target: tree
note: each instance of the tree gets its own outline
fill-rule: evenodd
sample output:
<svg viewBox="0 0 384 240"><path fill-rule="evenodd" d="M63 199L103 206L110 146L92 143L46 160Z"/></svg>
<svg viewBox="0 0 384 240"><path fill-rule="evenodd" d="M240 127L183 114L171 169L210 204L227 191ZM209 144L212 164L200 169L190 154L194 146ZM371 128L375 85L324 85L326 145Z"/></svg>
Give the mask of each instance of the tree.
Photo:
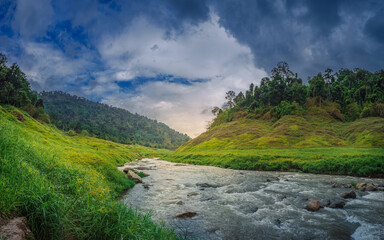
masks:
<svg viewBox="0 0 384 240"><path fill-rule="evenodd" d="M276 75L280 75L281 76L283 80L285 80L289 78L294 76L293 72L289 69L289 66L287 62L282 61L277 64L277 67L273 68L271 72L272 72L272 76L275 77Z"/></svg>
<svg viewBox="0 0 384 240"><path fill-rule="evenodd" d="M216 116L220 113L221 109L219 107L215 106L216 107L213 107L212 111L211 111L214 116Z"/></svg>
<svg viewBox="0 0 384 240"><path fill-rule="evenodd" d="M234 101L235 96L236 96L235 92L231 90L231 91L226 92L226 96L225 98L227 99L227 103L225 104L227 104L229 108L233 108L235 104Z"/></svg>

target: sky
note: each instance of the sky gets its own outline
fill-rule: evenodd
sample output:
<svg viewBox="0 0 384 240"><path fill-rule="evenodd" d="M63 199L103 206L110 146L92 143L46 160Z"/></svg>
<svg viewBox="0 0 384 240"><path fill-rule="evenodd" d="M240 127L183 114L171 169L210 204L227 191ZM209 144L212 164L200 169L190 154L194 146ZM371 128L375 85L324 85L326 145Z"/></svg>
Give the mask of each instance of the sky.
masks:
<svg viewBox="0 0 384 240"><path fill-rule="evenodd" d="M118 107L161 121L180 132L196 137L203 132L213 117L209 110L214 106L221 106L225 101L225 92L232 89L236 92L247 89L250 83L258 84L262 78L270 75L271 70L280 61L287 61L290 68L304 80L328 68L334 69L359 67L371 71L382 69L384 65L384 0L314 0L310 1L302 0L132 0L128 1L100 0L0 0L0 52L7 56L9 63L17 62L28 78L33 89L37 91L59 90Z"/></svg>

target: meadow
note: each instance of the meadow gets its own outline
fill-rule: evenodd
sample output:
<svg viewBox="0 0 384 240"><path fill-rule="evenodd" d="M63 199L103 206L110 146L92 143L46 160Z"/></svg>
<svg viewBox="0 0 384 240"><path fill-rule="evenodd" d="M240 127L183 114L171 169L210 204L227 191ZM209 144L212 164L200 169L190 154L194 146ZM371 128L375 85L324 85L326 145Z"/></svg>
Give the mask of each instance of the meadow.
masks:
<svg viewBox="0 0 384 240"><path fill-rule="evenodd" d="M33 119L26 113L14 107L4 104L0 109L0 218L9 218L20 216L26 216L36 239L178 239L171 229L152 221L149 215L142 215L124 205L118 198L124 190L134 186L134 182L125 177L116 167L136 158L160 156L167 154L168 150L157 150L136 145L124 145L85 136L70 136L66 133L56 129L53 125L44 124Z"/></svg>
<svg viewBox="0 0 384 240"><path fill-rule="evenodd" d="M174 162L186 163L190 163L198 165L211 165L226 168L246 170L279 171L286 171L325 174L331 174L375 177L384 177L384 149L380 148L364 148L342 147L324 147L320 148L277 148L259 149L237 150L208 150L196 152L176 152L162 157L166 160Z"/></svg>

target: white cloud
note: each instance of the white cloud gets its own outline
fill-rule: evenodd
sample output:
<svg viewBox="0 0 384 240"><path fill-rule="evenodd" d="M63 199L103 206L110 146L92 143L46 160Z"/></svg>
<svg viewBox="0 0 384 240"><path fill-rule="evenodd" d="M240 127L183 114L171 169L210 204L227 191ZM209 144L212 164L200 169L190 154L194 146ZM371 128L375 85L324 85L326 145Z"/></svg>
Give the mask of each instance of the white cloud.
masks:
<svg viewBox="0 0 384 240"><path fill-rule="evenodd" d="M137 19L120 35L114 38L106 36L99 47L102 57L115 72L115 81L128 80L138 76L154 77L158 74L163 74L190 79L207 79L202 82L194 82L188 85L166 81L147 82L139 86L137 90L138 94L132 95L121 92L104 98L103 102L112 105L124 108L156 119L181 132L186 133L192 137L196 137L206 129L207 122L213 118L209 111L203 111L213 106L220 106L225 100L225 92L229 90L237 91L247 89L251 82L258 83L261 78L267 75L264 70L256 68L253 63L253 55L248 47L241 45L218 24L218 18L215 14L211 14L211 19L197 26L186 25L182 34L169 36L165 30L150 24L142 17Z"/></svg>
<svg viewBox="0 0 384 240"><path fill-rule="evenodd" d="M31 42L23 43L19 43L23 50L23 56L18 63L22 66L23 71L28 75L28 79L38 83L44 90L53 90L71 83L78 81L87 77L84 72L84 69L91 66L91 62L86 57L79 59L68 58L63 52L54 48L51 44Z"/></svg>

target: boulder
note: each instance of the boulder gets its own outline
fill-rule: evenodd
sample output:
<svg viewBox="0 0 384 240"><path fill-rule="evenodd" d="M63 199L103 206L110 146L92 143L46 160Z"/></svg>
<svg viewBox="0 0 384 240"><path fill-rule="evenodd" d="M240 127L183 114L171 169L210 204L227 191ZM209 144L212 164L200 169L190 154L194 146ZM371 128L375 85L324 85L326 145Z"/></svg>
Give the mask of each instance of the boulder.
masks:
<svg viewBox="0 0 384 240"><path fill-rule="evenodd" d="M134 171L130 170L128 170L128 172L126 176L131 180L135 181L135 183L140 183L142 182L142 178L135 173Z"/></svg>
<svg viewBox="0 0 384 240"><path fill-rule="evenodd" d="M184 204L183 201L179 200L181 201L179 201L175 204L179 205L183 205Z"/></svg>
<svg viewBox="0 0 384 240"><path fill-rule="evenodd" d="M195 212L188 212L190 211L183 213L176 216L173 218L190 218L195 216L198 214Z"/></svg>
<svg viewBox="0 0 384 240"><path fill-rule="evenodd" d="M364 183L357 184L356 187L358 189L362 188L367 186L367 183L364 182Z"/></svg>
<svg viewBox="0 0 384 240"><path fill-rule="evenodd" d="M0 236L2 236L0 239L8 239L17 240L34 239L33 233L31 231L28 225L27 219L24 217L19 217L11 220L6 224L0 227Z"/></svg>
<svg viewBox="0 0 384 240"><path fill-rule="evenodd" d="M376 191L377 189L375 185L371 183L369 184L367 184L366 191Z"/></svg>
<svg viewBox="0 0 384 240"><path fill-rule="evenodd" d="M331 205L331 201L330 200L326 200L326 201L322 203L320 207L322 208L327 207L329 207Z"/></svg>
<svg viewBox="0 0 384 240"><path fill-rule="evenodd" d="M127 167L123 169L123 172L127 174L129 170L133 171L135 173L139 172L138 171L132 168L128 167Z"/></svg>
<svg viewBox="0 0 384 240"><path fill-rule="evenodd" d="M317 200L312 200L307 204L306 208L308 211L312 211L314 212L319 210L320 208L320 202Z"/></svg>
<svg viewBox="0 0 384 240"><path fill-rule="evenodd" d="M281 175L276 175L273 177L277 180L279 180L280 176Z"/></svg>
<svg viewBox="0 0 384 240"><path fill-rule="evenodd" d="M333 203L328 206L331 208L344 208L345 204L345 202L343 201L340 201Z"/></svg>
<svg viewBox="0 0 384 240"><path fill-rule="evenodd" d="M338 187L338 184L337 183L333 183L332 186L332 188L334 188Z"/></svg>
<svg viewBox="0 0 384 240"><path fill-rule="evenodd" d="M341 197L345 199L350 198L355 199L356 197L356 193L353 191L348 191L350 192L346 192L342 194L341 193Z"/></svg>

